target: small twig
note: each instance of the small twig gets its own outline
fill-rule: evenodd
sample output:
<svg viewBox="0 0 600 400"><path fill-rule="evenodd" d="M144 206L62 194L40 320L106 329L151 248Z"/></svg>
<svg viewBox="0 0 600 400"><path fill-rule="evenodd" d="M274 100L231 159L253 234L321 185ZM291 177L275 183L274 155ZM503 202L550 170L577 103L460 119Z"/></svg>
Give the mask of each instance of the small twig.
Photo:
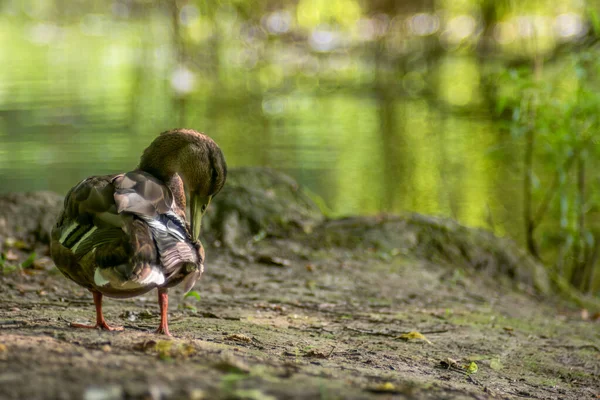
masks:
<svg viewBox="0 0 600 400"><path fill-rule="evenodd" d="M513 391L512 394L519 397L528 398L538 398L526 392L522 391Z"/></svg>
<svg viewBox="0 0 600 400"><path fill-rule="evenodd" d="M0 322L0 329L12 329L19 328L26 325L27 324L21 321L15 321L17 320L13 321L6 321Z"/></svg>
<svg viewBox="0 0 600 400"><path fill-rule="evenodd" d="M548 344L542 346L545 347L562 348L574 350L588 349L586 348L592 349L598 352L600 352L600 347L596 345L591 344L587 344L578 346L572 345L557 345Z"/></svg>
<svg viewBox="0 0 600 400"><path fill-rule="evenodd" d="M329 353L326 357L327 359L330 358L336 348L336 345L334 345Z"/></svg>
<svg viewBox="0 0 600 400"><path fill-rule="evenodd" d="M479 386L481 385L480 382L479 382L473 378L472 374L467 374L466 377L467 381L468 381L474 384Z"/></svg>
<svg viewBox="0 0 600 400"><path fill-rule="evenodd" d="M384 332L370 331L349 327L344 327L344 329L359 333L377 336L393 337L397 337L403 334L409 333L409 331L393 332ZM423 334L428 334L445 333L449 331L447 328L443 330L418 331Z"/></svg>
<svg viewBox="0 0 600 400"><path fill-rule="evenodd" d="M424 331L420 331L420 333L425 334L431 334L444 333L449 332L449 329L444 329L440 330L436 330Z"/></svg>
<svg viewBox="0 0 600 400"><path fill-rule="evenodd" d="M390 333L371 331L363 330L346 326L344 329L347 330L359 333L376 336L395 337L402 333Z"/></svg>

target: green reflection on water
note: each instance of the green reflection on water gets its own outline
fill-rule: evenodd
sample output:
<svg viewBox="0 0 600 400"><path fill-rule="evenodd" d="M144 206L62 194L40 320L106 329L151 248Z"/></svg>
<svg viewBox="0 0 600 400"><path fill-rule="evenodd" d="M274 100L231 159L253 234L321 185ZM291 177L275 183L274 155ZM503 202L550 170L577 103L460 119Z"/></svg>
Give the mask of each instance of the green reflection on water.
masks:
<svg viewBox="0 0 600 400"><path fill-rule="evenodd" d="M468 117L434 108L426 98L396 96L394 86L402 83L396 74L381 82L368 66L342 58L336 62L316 57L316 62L324 68L319 76L303 73L291 73L281 65L260 64L243 70L224 63L216 76L204 70L195 74L195 90L180 104L171 89L172 51L164 21L150 25L139 22L111 22L110 34L89 35L77 24L62 27L55 44L37 44L28 39L32 26L13 19L3 20L4 37L12 37L0 51L12 61L0 70L0 191L52 190L63 193L85 176L117 172L134 168L142 151L158 132L181 125L204 131L220 143L230 166L267 166L286 171L323 198L334 216L412 211L453 217L469 225L490 227L519 237L519 197L513 158L497 155L514 151L502 147L505 141L487 116ZM438 74L440 97L457 106L476 101L479 82L472 76L478 72L471 58L453 56L442 63ZM422 86L426 76L412 70L409 83ZM226 61L229 53L243 50L243 46L234 43L220 52Z"/></svg>

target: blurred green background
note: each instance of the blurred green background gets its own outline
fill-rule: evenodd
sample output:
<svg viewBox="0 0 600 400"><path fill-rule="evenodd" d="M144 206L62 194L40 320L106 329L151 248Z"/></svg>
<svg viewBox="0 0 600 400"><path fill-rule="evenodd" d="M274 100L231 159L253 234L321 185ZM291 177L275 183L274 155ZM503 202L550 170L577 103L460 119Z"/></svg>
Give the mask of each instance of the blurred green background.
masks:
<svg viewBox="0 0 600 400"><path fill-rule="evenodd" d="M50 189L62 193L86 176L133 169L142 151L159 132L176 127L190 127L207 133L220 144L230 166L268 166L288 173L323 199L330 216L412 211L451 217L467 225L482 227L514 238L581 290L598 292L600 275L595 272L600 246L598 207L600 192L598 113L600 106L598 1L468 0L282 0L278 1L190 0L5 0L0 3L0 192Z"/></svg>

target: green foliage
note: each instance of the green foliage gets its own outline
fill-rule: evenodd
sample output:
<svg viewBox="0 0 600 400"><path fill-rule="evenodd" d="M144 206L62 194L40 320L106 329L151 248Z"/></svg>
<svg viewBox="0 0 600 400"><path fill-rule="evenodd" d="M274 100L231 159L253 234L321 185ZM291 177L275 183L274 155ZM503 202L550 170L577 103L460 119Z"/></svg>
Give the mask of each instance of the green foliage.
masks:
<svg viewBox="0 0 600 400"><path fill-rule="evenodd" d="M190 291L184 295L184 298L188 298L190 297L194 298L199 302L201 299L201 295L196 291Z"/></svg>
<svg viewBox="0 0 600 400"><path fill-rule="evenodd" d="M21 263L21 268L26 269L24 268L28 268L32 266L36 258L36 254L37 253L33 252Z"/></svg>
<svg viewBox="0 0 600 400"><path fill-rule="evenodd" d="M201 301L201 297L200 293L197 292L192 290L184 295L183 298L183 302L180 303L179 308L184 310L188 310L193 313L197 313L197 307L189 302L188 300L190 299L194 299L196 303L200 302Z"/></svg>
<svg viewBox="0 0 600 400"><path fill-rule="evenodd" d="M525 159L524 175L529 175L530 188L525 188L531 195L524 197L533 211L525 223L532 227L530 238L533 244L531 250L539 243L541 255L555 265L555 271L568 279L577 287L584 290L593 290L593 269L597 257L600 226L597 220L600 193L594 184L597 179L594 175L600 158L599 140L597 135L600 130L600 81L596 78L600 69L600 61L594 49L573 54L552 65L510 69L502 73L498 79L505 85L498 99L497 112L512 115L507 124L513 139L532 149L532 160L529 165Z"/></svg>

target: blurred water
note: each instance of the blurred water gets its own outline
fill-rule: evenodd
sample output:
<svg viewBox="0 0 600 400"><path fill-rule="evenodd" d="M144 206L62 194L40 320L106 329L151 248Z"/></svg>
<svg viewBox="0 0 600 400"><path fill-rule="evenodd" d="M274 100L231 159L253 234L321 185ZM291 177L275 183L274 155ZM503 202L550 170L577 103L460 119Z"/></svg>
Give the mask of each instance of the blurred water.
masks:
<svg viewBox="0 0 600 400"><path fill-rule="evenodd" d="M278 62L259 62L246 68L234 68L226 62L249 56L234 43L222 48L222 63L216 73L209 68L177 66L163 25L108 21L93 14L78 25L63 26L5 20L0 58L7 60L0 72L0 192L42 190L51 190L63 193L86 176L134 169L143 150L160 131L182 126L204 131L221 145L229 166L268 166L288 173L324 200L331 216L411 211L453 217L466 224L494 229L498 233L520 237L520 148L483 113L465 113L450 107L437 107L438 99L418 93L424 79L418 72L381 78L349 57L314 58L319 66L319 73L289 72L278 64L292 49L274 46ZM470 101L476 62L468 57L447 55L437 79L443 80L439 97L454 102ZM150 29L152 40L142 33Z"/></svg>

